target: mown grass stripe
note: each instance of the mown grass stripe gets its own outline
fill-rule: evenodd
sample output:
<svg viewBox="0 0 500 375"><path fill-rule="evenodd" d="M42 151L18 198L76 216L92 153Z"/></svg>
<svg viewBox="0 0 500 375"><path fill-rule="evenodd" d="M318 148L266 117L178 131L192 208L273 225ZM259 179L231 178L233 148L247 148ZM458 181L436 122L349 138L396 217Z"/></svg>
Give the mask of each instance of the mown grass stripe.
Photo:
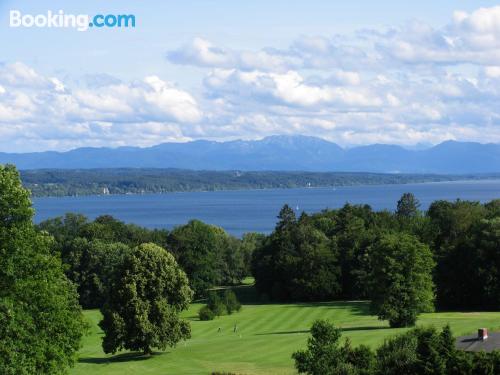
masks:
<svg viewBox="0 0 500 375"><path fill-rule="evenodd" d="M306 345L308 333L299 333L303 330L308 330L315 319L327 319L342 327L350 328L344 332L344 337L350 337L354 345L364 344L374 347L380 344L385 338L405 330L388 329L387 324L368 314L368 302L333 302L331 303L245 305L240 313L220 317L213 321L201 322L196 319L191 320L193 338L164 353L145 360L117 361L103 353L101 347L102 333L97 326L100 316L98 311L84 311L91 324L90 336L85 337L80 354L80 361L70 374L77 375L89 374L116 375L148 374L155 375L173 374L177 375L190 374L202 374L206 375L215 370L228 371L249 375L258 375L271 374L275 375L295 374L291 354ZM434 325L440 328L449 322L453 331L458 335L474 332L477 327L485 326L493 330L500 328L500 312L471 313L448 312L444 313L423 314L418 321L418 325ZM183 316L193 318L201 305L195 304ZM238 333L233 333L234 321L238 321ZM283 334L268 334L288 331L293 333ZM222 332L218 333L218 327L222 327Z"/></svg>

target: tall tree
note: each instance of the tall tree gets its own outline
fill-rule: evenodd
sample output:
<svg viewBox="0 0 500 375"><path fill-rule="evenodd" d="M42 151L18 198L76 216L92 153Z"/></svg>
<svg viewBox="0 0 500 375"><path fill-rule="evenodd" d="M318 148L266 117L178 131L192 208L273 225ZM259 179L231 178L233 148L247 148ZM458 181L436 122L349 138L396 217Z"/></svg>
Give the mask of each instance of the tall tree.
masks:
<svg viewBox="0 0 500 375"><path fill-rule="evenodd" d="M113 353L122 349L141 351L145 354L152 354L154 348L165 349L169 346L174 346L179 340L190 338L190 328L189 323L179 317L180 312L188 308L194 292L189 288L187 276L180 268L172 255L164 249L154 244L149 243L138 246L126 255L121 266L117 269L110 286L106 301L101 311L104 317L99 324L105 333L103 340L103 348L106 353Z"/></svg>
<svg viewBox="0 0 500 375"><path fill-rule="evenodd" d="M207 290L215 285L220 285L222 278L220 267L223 257L219 232L216 227L204 223L198 220L192 220L188 224L175 228L170 234L169 239L169 243L174 254L178 262L188 276L192 288L197 296L204 296Z"/></svg>
<svg viewBox="0 0 500 375"><path fill-rule="evenodd" d="M256 280L256 287L259 292L278 300L325 300L337 296L340 290L339 283L340 272L338 264L336 243L328 239L325 234L315 227L309 217L305 213L297 220L293 211L289 206L285 205L278 216L279 220L275 230L259 249L254 252L252 270Z"/></svg>
<svg viewBox="0 0 500 375"><path fill-rule="evenodd" d="M418 215L418 210L420 206L420 203L413 193L404 193L400 199L397 203L397 207L396 214L398 217L405 218L409 218L414 217Z"/></svg>
<svg viewBox="0 0 500 375"><path fill-rule="evenodd" d="M437 285L437 304L442 308L481 308L483 291L485 290L483 283L495 275L496 273L480 275L480 270L488 267L489 259L483 266L482 253L490 246L485 239L493 239L493 250L495 239L489 233L488 226L484 227L482 221L487 217L488 211L478 202L471 202L458 200L454 202L438 201L432 203L427 214L430 219L430 223L433 233L430 243L433 249L437 265L435 273L435 278ZM494 250L491 261L495 262ZM484 229L486 237L482 240Z"/></svg>
<svg viewBox="0 0 500 375"><path fill-rule="evenodd" d="M22 187L17 170L12 166L0 166L0 373L8 375L21 374L64 374L74 363L77 351L85 328L75 289L65 276L60 260L52 254L53 239L45 233L37 232L32 222L33 211L29 196L29 192Z"/></svg>
<svg viewBox="0 0 500 375"><path fill-rule="evenodd" d="M395 234L385 234L376 242L371 250L371 264L372 268L371 281L371 304L373 312L378 315L379 319L388 320L391 327L401 327L414 325L419 313L433 311L434 305L434 285L432 279L432 273L434 265L433 256L428 246L419 242L415 236L402 233Z"/></svg>
<svg viewBox="0 0 500 375"><path fill-rule="evenodd" d="M100 240L89 241L85 238L77 237L66 246L62 255L63 262L68 266L66 272L67 276L76 284L80 302L83 308L89 309L94 308L100 308L104 301L106 290L109 284L114 269L120 265L125 255L130 249L126 244L112 242L108 243Z"/></svg>

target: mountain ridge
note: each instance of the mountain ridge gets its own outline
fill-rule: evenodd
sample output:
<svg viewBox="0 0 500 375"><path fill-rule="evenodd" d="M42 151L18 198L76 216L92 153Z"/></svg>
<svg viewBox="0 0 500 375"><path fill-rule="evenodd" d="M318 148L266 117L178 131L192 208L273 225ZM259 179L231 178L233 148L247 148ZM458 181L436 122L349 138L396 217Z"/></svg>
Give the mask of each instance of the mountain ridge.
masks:
<svg viewBox="0 0 500 375"><path fill-rule="evenodd" d="M0 153L0 164L13 163L20 169L50 169L54 168L67 169L119 168L174 168L198 170L246 170L261 171L265 170L306 171L399 173L491 173L500 172L500 144L450 141L446 141L425 149L409 149L399 145L377 144L343 148L335 143L317 137L297 135L293 136L278 135L256 140L236 140L223 142L206 140L199 140L182 143L163 143L149 147L124 146L115 148L99 147L84 147L63 152L49 151L26 153Z"/></svg>

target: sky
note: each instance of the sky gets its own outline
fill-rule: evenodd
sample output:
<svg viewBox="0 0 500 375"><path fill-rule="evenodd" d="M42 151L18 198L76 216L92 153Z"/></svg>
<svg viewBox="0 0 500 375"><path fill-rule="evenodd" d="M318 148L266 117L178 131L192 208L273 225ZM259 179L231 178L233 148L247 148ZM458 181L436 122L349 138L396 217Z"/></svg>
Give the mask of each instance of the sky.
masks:
<svg viewBox="0 0 500 375"><path fill-rule="evenodd" d="M199 139L218 140L257 139L276 134L317 136L347 147L374 143L397 144L410 147L435 144L448 140L500 143L500 2L454 0L408 2L394 1L247 0L117 1L0 0L0 152L61 151L81 147L148 146L165 142L182 142ZM65 14L133 14L137 20L134 28L91 28L87 31L65 28L9 27L9 17L12 10L34 15L63 10Z"/></svg>

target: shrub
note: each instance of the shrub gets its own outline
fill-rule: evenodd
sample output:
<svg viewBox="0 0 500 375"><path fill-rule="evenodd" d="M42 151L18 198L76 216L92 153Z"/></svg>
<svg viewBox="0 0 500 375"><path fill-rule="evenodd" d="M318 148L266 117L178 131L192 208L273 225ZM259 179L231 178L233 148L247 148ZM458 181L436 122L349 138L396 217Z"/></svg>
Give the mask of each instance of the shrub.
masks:
<svg viewBox="0 0 500 375"><path fill-rule="evenodd" d="M373 352L367 346L361 346L357 348L352 348L349 339L341 346L341 329L326 321L322 320L314 321L311 331L311 336L308 340L307 349L295 352L292 356L295 362L295 366L299 373L305 373L311 375L337 374L341 375L354 374L368 374L372 373L375 358Z"/></svg>
<svg viewBox="0 0 500 375"><path fill-rule="evenodd" d="M229 315L236 311L237 312L241 310L241 304L238 300L234 292L233 291L229 289L225 291L224 296L224 301L226 309Z"/></svg>
<svg viewBox="0 0 500 375"><path fill-rule="evenodd" d="M213 320L215 317L215 315L213 311L207 306L203 306L199 311L199 319L202 321L206 321Z"/></svg>
<svg viewBox="0 0 500 375"><path fill-rule="evenodd" d="M211 291L208 295L207 303L207 307L217 316L225 315L227 313L227 309L225 304L218 293L215 291Z"/></svg>

